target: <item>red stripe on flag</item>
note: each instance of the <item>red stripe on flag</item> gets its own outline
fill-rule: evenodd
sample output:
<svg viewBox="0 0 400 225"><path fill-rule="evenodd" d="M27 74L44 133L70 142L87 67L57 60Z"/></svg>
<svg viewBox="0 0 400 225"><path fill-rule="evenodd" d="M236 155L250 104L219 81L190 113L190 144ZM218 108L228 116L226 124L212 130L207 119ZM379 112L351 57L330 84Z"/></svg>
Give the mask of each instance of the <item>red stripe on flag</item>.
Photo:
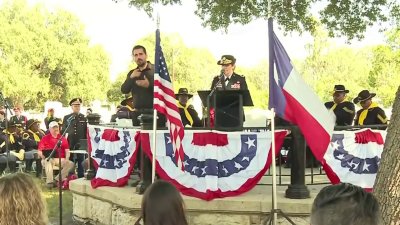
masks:
<svg viewBox="0 0 400 225"><path fill-rule="evenodd" d="M297 100L283 89L283 92L287 101L285 112L285 119L293 123L298 125L307 143L317 160L321 161L329 145L331 137L329 133L322 126Z"/></svg>

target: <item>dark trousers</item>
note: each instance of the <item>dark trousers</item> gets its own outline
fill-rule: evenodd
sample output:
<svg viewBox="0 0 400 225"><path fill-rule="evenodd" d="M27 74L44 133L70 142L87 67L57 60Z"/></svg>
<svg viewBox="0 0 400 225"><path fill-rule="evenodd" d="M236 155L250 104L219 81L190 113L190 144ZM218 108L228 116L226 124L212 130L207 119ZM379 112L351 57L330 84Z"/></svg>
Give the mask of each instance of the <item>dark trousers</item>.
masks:
<svg viewBox="0 0 400 225"><path fill-rule="evenodd" d="M84 160L84 155L82 154L77 154L71 153L70 160L76 164L77 164L77 174L78 178L80 178L84 177L84 168L83 164Z"/></svg>

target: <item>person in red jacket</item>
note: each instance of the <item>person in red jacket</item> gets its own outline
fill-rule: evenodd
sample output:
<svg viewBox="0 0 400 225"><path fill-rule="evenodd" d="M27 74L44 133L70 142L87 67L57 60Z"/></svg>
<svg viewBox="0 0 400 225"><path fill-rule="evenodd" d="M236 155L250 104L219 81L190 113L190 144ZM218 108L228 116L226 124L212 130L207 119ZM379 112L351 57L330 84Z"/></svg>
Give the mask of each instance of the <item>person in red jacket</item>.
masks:
<svg viewBox="0 0 400 225"><path fill-rule="evenodd" d="M38 156L42 159L42 163L45 167L46 177L46 182L48 187L55 187L56 182L60 178L59 174L53 181L53 167L56 166L61 167L61 180L65 180L69 172L73 169L74 165L73 161L68 160L70 156L68 140L64 137L61 137L59 126L59 125L56 121L52 121L49 125L49 134L45 135L40 141L38 147ZM50 155L52 150L56 145L60 137L61 141L60 149L57 150L53 157L48 160L47 159ZM59 156L61 159L61 166L59 164Z"/></svg>

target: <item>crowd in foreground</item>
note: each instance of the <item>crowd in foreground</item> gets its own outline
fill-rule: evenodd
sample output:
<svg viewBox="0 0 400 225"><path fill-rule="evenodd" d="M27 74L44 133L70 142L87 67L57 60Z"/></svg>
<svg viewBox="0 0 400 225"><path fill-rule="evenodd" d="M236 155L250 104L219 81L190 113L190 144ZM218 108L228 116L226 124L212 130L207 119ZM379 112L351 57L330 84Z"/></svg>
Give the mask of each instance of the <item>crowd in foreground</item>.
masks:
<svg viewBox="0 0 400 225"><path fill-rule="evenodd" d="M311 212L310 221L310 225L378 225L380 222L380 208L377 200L372 193L369 193L360 187L345 183L335 185L331 185L323 188L316 197L313 203ZM46 213L46 206L42 198L40 189L34 182L32 177L24 173L15 173L0 178L0 225L44 225L48 224L48 219ZM141 213L137 221L132 221L131 225L188 225L184 201L180 193L173 185L166 181L160 180L156 180L146 191L142 199L141 209Z"/></svg>

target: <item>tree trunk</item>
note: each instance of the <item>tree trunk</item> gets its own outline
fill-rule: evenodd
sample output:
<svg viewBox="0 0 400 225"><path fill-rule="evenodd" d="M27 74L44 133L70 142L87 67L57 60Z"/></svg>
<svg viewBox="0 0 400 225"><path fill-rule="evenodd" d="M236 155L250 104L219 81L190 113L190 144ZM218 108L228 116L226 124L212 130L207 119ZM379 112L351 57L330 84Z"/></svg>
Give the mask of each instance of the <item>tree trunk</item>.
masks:
<svg viewBox="0 0 400 225"><path fill-rule="evenodd" d="M393 106L390 122L380 165L374 187L375 196L378 198L382 213L382 221L384 225L396 225L400 224L400 88L399 86Z"/></svg>

